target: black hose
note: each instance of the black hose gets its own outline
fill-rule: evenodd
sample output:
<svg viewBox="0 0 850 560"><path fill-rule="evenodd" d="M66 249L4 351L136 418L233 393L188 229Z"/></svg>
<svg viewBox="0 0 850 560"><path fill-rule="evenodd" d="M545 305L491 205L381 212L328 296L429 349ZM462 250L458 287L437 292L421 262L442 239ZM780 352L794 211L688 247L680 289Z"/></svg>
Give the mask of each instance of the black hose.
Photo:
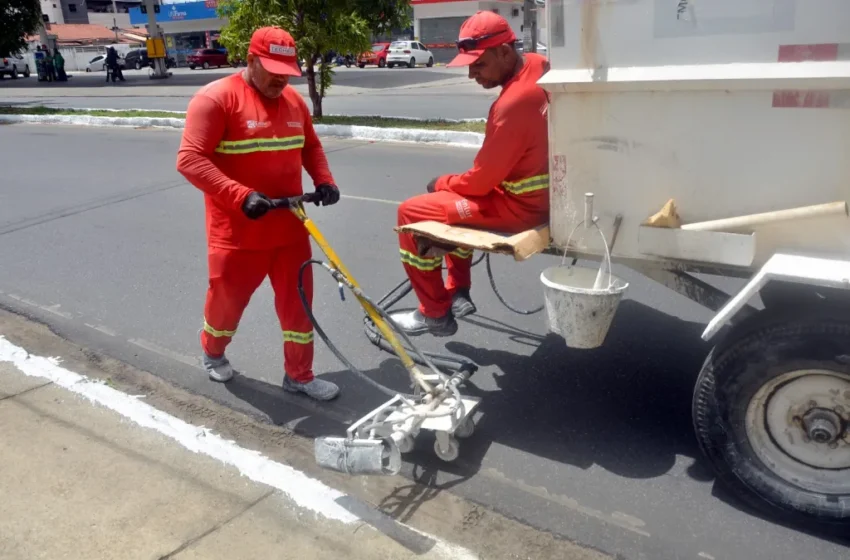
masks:
<svg viewBox="0 0 850 560"><path fill-rule="evenodd" d="M415 363L440 370L445 374L464 372L469 377L478 370L479 366L470 360L422 351L415 347L407 335L397 327L388 315L390 309L413 290L409 279L405 279L393 288L376 303L347 282L343 282L347 287L372 305L407 344L403 346ZM372 379L353 365L328 337L316 319L308 302L303 286L303 274L308 266L320 265L338 281L340 273L321 260L308 260L299 268L298 283L298 291L302 304L309 319L319 336L346 368L373 387L390 396L402 395L414 399L414 395L400 393L384 386ZM489 252L483 254L471 264L471 268L486 260L486 268L490 284L499 301L512 312L523 315L535 314L543 309L543 305L531 310L523 310L515 308L507 302L498 290L492 271ZM368 315L364 319L364 331L370 342L385 352L397 355L389 341L385 339ZM573 265L578 261L574 258Z"/></svg>

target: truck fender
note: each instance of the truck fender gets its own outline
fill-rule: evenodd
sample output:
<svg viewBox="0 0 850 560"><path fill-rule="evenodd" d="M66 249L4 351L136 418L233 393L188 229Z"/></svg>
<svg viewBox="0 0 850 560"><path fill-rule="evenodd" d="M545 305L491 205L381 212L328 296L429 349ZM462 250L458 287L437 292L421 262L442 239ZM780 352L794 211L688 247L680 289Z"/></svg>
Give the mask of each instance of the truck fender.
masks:
<svg viewBox="0 0 850 560"><path fill-rule="evenodd" d="M745 287L722 307L708 324L701 337L705 341L709 341L727 324L732 321L745 305L770 281L782 281L817 287L850 290L850 261L840 259L808 257L781 253L777 253L770 257L756 275L747 283Z"/></svg>

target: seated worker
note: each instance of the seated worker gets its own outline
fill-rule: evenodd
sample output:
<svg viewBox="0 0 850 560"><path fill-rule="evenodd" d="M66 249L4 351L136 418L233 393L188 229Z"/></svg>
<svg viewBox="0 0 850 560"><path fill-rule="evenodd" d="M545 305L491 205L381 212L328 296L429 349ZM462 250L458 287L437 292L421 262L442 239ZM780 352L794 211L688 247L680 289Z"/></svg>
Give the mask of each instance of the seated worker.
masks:
<svg viewBox="0 0 850 560"><path fill-rule="evenodd" d="M486 89L502 86L502 91L490 109L483 144L475 159L472 169L462 174L443 175L432 180L427 188L428 194L418 195L402 203L398 211L398 226L428 221L508 233L518 233L546 223L549 218L548 132L547 120L548 96L536 83L549 68L545 57L531 53L520 55L515 48L516 37L507 20L493 12L479 11L463 23L457 45L459 54L448 66L469 66L469 77ZM397 325L411 336L429 332L436 336L452 336L459 328L455 319L474 313L476 309L470 297L472 250L458 249L446 256L448 277L444 286L442 272L442 258L421 253L413 234L399 233L401 261L420 303L417 310L391 315Z"/></svg>

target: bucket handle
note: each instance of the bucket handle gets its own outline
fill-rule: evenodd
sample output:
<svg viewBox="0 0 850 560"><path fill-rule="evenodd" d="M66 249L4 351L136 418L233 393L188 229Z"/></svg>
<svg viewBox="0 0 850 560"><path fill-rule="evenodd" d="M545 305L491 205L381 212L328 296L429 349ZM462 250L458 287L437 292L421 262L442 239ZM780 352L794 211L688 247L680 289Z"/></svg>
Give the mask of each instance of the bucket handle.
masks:
<svg viewBox="0 0 850 560"><path fill-rule="evenodd" d="M585 219L578 223L569 234L562 259L561 266L564 266L569 248L571 240L578 228L584 225L589 229L592 225L602 238L605 251L605 260L601 263L601 267L607 264L608 282L607 290L610 290L613 285L613 279L612 266L610 252L606 237L598 225L598 217L594 216L592 211L593 193L585 193Z"/></svg>

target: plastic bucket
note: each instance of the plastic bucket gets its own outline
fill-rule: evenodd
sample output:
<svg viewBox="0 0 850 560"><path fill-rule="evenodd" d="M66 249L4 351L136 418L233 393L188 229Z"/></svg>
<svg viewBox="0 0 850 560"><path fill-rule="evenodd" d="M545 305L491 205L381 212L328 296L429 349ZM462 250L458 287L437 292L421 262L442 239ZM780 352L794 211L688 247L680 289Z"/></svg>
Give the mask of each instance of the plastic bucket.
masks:
<svg viewBox="0 0 850 560"><path fill-rule="evenodd" d="M628 285L625 281L614 276L610 272L604 273L608 282L604 283L602 288L594 289L594 284L599 270L579 267L555 266L542 271L540 278L543 285L545 306L548 320L549 330L564 337L567 347L585 349L597 348L603 344L619 304Z"/></svg>

